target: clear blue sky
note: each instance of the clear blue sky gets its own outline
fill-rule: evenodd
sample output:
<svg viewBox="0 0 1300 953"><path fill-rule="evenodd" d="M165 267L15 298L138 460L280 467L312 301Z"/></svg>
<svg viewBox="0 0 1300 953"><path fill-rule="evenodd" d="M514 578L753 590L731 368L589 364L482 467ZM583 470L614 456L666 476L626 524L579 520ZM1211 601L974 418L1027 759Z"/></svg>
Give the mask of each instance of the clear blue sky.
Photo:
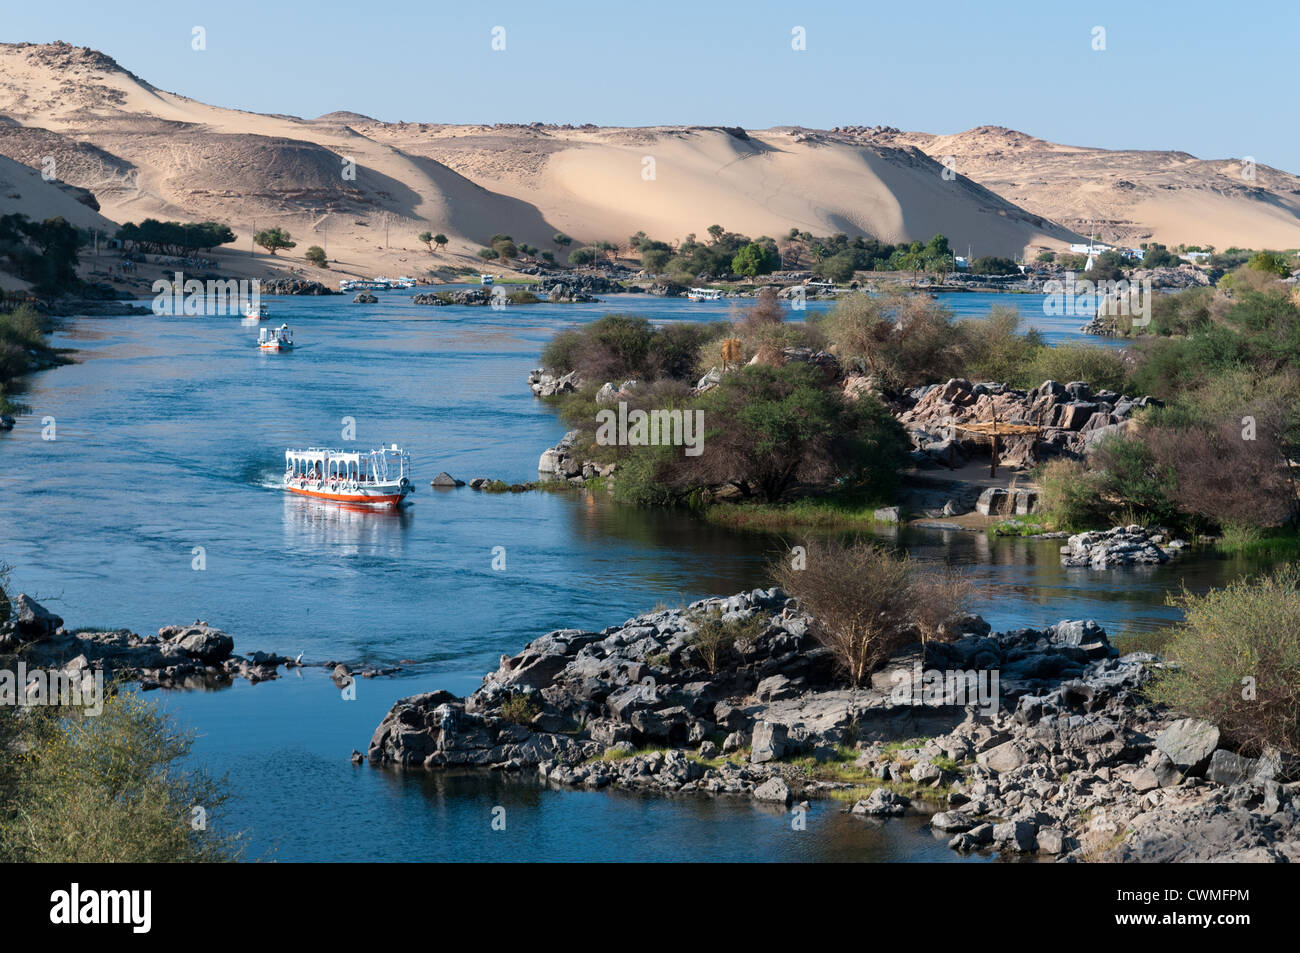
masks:
<svg viewBox="0 0 1300 953"><path fill-rule="evenodd" d="M804 3L730 0L465 2L224 0L216 4L155 1L7 3L0 27L3 41L63 41L100 48L152 84L217 105L309 117L346 108L386 120L442 122L591 122L603 125L692 124L833 126L860 123L947 134L982 124L1006 125L1057 142L1117 148L1181 149L1203 158L1253 156L1262 163L1300 173L1300 140L1293 109L1300 83L1300 4L1293 2L1059 2L962 3L943 0ZM191 50L191 30L206 27L207 50ZM807 50L791 49L793 27L806 28ZM1093 27L1106 28L1106 51L1092 50ZM492 50L492 29L505 28L506 50Z"/></svg>

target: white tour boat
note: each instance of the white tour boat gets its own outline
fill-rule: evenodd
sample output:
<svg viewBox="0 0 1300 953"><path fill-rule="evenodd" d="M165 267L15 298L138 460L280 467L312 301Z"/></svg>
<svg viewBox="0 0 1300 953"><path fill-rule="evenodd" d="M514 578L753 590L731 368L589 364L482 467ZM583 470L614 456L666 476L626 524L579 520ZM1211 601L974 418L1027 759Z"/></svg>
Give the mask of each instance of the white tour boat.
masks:
<svg viewBox="0 0 1300 953"><path fill-rule="evenodd" d="M494 276L490 274L481 274L479 277L481 286L490 286L494 285Z"/></svg>
<svg viewBox="0 0 1300 953"><path fill-rule="evenodd" d="M318 448L285 451L286 467L282 487L295 494L342 503L378 506L398 506L415 488L409 477L410 467L409 455L394 444L387 448L363 452Z"/></svg>
<svg viewBox="0 0 1300 953"><path fill-rule="evenodd" d="M244 317L251 321L258 321L268 317L268 310L265 304L259 303L255 305L250 302L244 307Z"/></svg>
<svg viewBox="0 0 1300 953"><path fill-rule="evenodd" d="M293 349L294 345L292 333L287 324L282 324L277 330L265 327L260 328L258 345L261 350L276 351Z"/></svg>
<svg viewBox="0 0 1300 953"><path fill-rule="evenodd" d="M716 301L721 299L723 293L720 289L704 288L693 288L688 290L687 295L688 299L692 301Z"/></svg>

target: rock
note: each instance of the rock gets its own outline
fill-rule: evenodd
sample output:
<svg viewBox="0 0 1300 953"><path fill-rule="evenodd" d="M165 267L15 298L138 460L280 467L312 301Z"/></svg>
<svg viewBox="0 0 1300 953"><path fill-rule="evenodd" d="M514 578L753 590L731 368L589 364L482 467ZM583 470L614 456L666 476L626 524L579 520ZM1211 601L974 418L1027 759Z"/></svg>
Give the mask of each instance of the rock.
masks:
<svg viewBox="0 0 1300 953"><path fill-rule="evenodd" d="M359 750L353 749L350 759L352 764L359 764L363 763L365 757Z"/></svg>
<svg viewBox="0 0 1300 953"><path fill-rule="evenodd" d="M459 480L452 477L444 471L437 474L432 480L430 485L434 487L459 487L465 485L464 481Z"/></svg>
<svg viewBox="0 0 1300 953"><path fill-rule="evenodd" d="M1213 753L1206 771L1206 777L1217 784L1229 786L1245 782L1253 778L1257 765L1256 759L1245 758L1224 749L1217 749Z"/></svg>
<svg viewBox="0 0 1300 953"><path fill-rule="evenodd" d="M1207 722L1190 718L1184 718L1172 724L1155 739L1155 746L1166 755L1175 766L1185 773L1199 774L1207 767L1220 739L1219 728Z"/></svg>
<svg viewBox="0 0 1300 953"><path fill-rule="evenodd" d="M981 515L990 516L1002 515L1006 512L1008 504L1008 494L1006 489L998 487L990 487L981 492L976 505L976 512Z"/></svg>
<svg viewBox="0 0 1300 953"><path fill-rule="evenodd" d="M756 764L760 764L779 759L784 755L788 734L784 725L761 721L754 726L750 762Z"/></svg>
<svg viewBox="0 0 1300 953"><path fill-rule="evenodd" d="M36 641L52 634L63 625L63 619L45 608L25 593L21 593L12 601L11 614L16 634L23 640Z"/></svg>
<svg viewBox="0 0 1300 953"><path fill-rule="evenodd" d="M233 639L224 632L206 625L195 625L187 628L171 638L186 654L206 662L219 662L230 656L234 646Z"/></svg>
<svg viewBox="0 0 1300 953"><path fill-rule="evenodd" d="M930 824L934 829L946 832L957 833L967 831L976 826L976 821L968 815L953 811L936 813L931 819Z"/></svg>
<svg viewBox="0 0 1300 953"><path fill-rule="evenodd" d="M1012 821L993 825L992 833L993 843L1000 848L1022 852L1031 852L1037 850L1037 827L1032 823L1025 821Z"/></svg>
<svg viewBox="0 0 1300 953"><path fill-rule="evenodd" d="M1059 855L1065 850L1065 840L1063 832L1056 828L1047 828L1038 831L1036 839L1038 852L1053 855Z"/></svg>
<svg viewBox="0 0 1300 953"><path fill-rule="evenodd" d="M850 812L855 815L880 816L902 816L911 802L909 798L883 787L878 787L867 798L856 802Z"/></svg>
<svg viewBox="0 0 1300 953"><path fill-rule="evenodd" d="M976 757L977 762L981 765L996 773L1004 773L1012 771L1029 762L1029 756L1018 741L1008 741L984 752L979 753Z"/></svg>
<svg viewBox="0 0 1300 953"><path fill-rule="evenodd" d="M373 304L378 302L378 298L370 293L363 291L355 296L352 303L367 304Z"/></svg>
<svg viewBox="0 0 1300 953"><path fill-rule="evenodd" d="M785 782L780 777L772 777L754 789L753 796L757 800L769 802L777 802L783 804L789 804L792 799L791 791Z"/></svg>
<svg viewBox="0 0 1300 953"><path fill-rule="evenodd" d="M873 519L878 522L893 523L898 523L900 520L900 507L896 506L880 508L873 511Z"/></svg>
<svg viewBox="0 0 1300 953"><path fill-rule="evenodd" d="M724 739L722 751L725 753L730 753L742 749L746 746L748 740L746 734L740 731L730 732Z"/></svg>

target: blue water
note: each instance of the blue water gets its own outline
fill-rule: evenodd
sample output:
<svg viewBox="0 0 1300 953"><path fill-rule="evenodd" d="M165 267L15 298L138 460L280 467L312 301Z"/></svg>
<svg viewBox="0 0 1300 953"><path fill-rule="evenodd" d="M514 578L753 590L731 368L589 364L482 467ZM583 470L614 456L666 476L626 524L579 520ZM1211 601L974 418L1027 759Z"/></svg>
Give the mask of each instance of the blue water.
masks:
<svg viewBox="0 0 1300 953"><path fill-rule="evenodd" d="M807 832L790 831L787 817L748 803L550 790L529 779L403 776L349 764L393 701L437 686L468 693L500 657L553 627L604 627L654 607L757 586L780 541L708 527L681 514L629 510L587 493L499 495L428 488L436 471L520 481L536 477L536 459L566 428L527 388L524 378L555 329L620 309L659 320L713 320L728 315L730 305L622 295L596 306L416 307L406 295L386 294L376 306L353 305L348 298L269 299L272 320L289 322L301 347L289 354L260 354L255 330L232 318L86 318L70 321L57 343L77 349L80 363L36 375L23 399L32 409L0 441L0 559L14 565L13 587L34 594L73 626L128 627L141 632L199 617L230 632L241 654L259 649L355 664L402 665L399 677L359 681L359 700L346 703L319 670L213 693L155 693L198 734L197 756L230 778L239 797L228 823L249 833L249 854L290 859L838 859L953 859L944 846L909 822L873 824L840 815L832 802L814 804ZM986 589L980 608L997 628L1092 616L1111 628L1149 628L1172 618L1163 594L1184 579L1195 589L1222 579L1225 565L1204 559L1123 576L1061 570L1054 542L989 541L982 535L911 530L901 541L921 556L963 564ZM419 492L401 513L356 512L275 491L286 446L339 445L346 417L354 418L358 446L397 442L412 451ZM483 812L498 802L508 808L507 836L490 831ZM972 316L980 305L1024 296L951 295ZM491 568L494 546L506 547L506 571ZM40 438L45 417L54 418L56 440Z"/></svg>

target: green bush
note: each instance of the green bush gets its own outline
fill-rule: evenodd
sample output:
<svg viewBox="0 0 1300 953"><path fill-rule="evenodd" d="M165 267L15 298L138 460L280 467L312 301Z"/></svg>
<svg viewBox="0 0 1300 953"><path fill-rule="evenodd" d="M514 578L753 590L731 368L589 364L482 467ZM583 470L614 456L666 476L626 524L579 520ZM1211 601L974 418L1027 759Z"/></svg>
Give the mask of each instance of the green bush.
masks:
<svg viewBox="0 0 1300 953"><path fill-rule="evenodd" d="M522 694L516 694L507 699L502 705L500 711L501 717L508 721L521 725L527 725L542 709L529 696Z"/></svg>
<svg viewBox="0 0 1300 953"><path fill-rule="evenodd" d="M229 796L224 781L181 765L191 751L192 739L178 732L162 709L125 689L107 698L101 714L90 716L79 709L0 707L0 747L7 753L0 761L0 862L108 862L159 863L238 860L238 838L213 832ZM203 830L192 825L196 807L206 812Z"/></svg>
<svg viewBox="0 0 1300 953"><path fill-rule="evenodd" d="M1292 753L1300 753L1300 650L1300 574L1295 566L1287 566L1254 583L1242 579L1198 597L1185 592L1177 601L1187 615L1165 647L1167 656L1177 667L1163 671L1149 691L1151 699L1172 709L1216 724L1229 743L1252 755L1271 745Z"/></svg>
<svg viewBox="0 0 1300 953"><path fill-rule="evenodd" d="M1038 350L1030 364L1025 385L1051 380L1062 382L1085 381L1095 389L1124 390L1127 374L1123 350L1084 343L1072 342Z"/></svg>
<svg viewBox="0 0 1300 953"><path fill-rule="evenodd" d="M698 613L695 617L696 633L690 644L699 655L709 673L716 674L721 664L732 651L737 643L753 639L761 635L770 621L760 615L753 615L743 619L736 618L724 619L721 609L714 609L706 613Z"/></svg>

